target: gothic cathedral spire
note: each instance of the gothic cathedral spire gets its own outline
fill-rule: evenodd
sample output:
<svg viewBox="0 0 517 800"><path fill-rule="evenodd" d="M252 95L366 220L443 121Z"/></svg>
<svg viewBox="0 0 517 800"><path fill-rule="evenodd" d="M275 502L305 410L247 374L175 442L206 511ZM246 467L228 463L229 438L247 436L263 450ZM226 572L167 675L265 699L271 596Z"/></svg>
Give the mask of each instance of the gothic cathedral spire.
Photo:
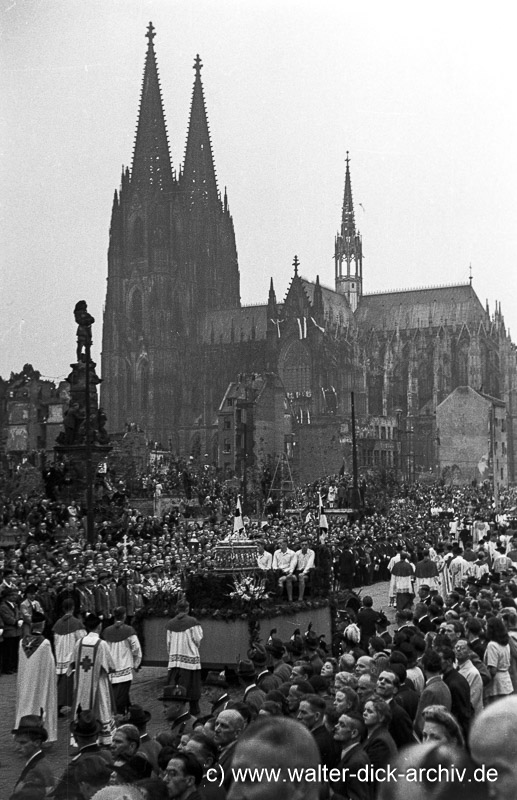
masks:
<svg viewBox="0 0 517 800"><path fill-rule="evenodd" d="M198 54L194 63L195 77L193 90L189 125L182 178L183 191L189 193L192 200L211 202L219 198L216 175L214 164L201 75L202 62Z"/></svg>
<svg viewBox="0 0 517 800"><path fill-rule="evenodd" d="M163 109L158 71L154 48L155 29L150 21L147 31L148 45L141 95L138 121L133 154L131 177L132 186L142 189L153 189L157 188L163 191L169 191L172 186L172 178L170 154L165 119Z"/></svg>
<svg viewBox="0 0 517 800"><path fill-rule="evenodd" d="M335 239L335 279L336 291L346 295L354 312L362 294L362 242L360 234L356 231L349 164L350 160L347 151L346 160L346 167L345 184L342 214L341 228Z"/></svg>

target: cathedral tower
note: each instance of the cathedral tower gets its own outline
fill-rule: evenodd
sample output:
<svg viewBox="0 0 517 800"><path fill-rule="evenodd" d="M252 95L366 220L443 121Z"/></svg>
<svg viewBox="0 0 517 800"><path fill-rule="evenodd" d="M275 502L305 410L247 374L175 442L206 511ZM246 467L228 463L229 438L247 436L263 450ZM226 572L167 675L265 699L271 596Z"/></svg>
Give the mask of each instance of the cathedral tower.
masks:
<svg viewBox="0 0 517 800"><path fill-rule="evenodd" d="M362 242L360 234L356 230L351 185L348 151L347 150L345 184L341 228L335 239L335 291L347 295L352 311L356 310L359 300L362 295Z"/></svg>
<svg viewBox="0 0 517 800"><path fill-rule="evenodd" d="M208 310L240 305L239 275L233 225L226 196L222 201L218 191L200 73L202 61L196 57L194 87L183 171L177 176L172 168L154 44L155 30L150 22L146 35L148 43L131 171L123 169L120 190L114 195L108 254L108 278L103 330L102 367L103 380L101 401L114 432L123 430L127 424L134 423L146 432L150 440L175 448L177 430L199 414L201 370L198 348L200 322Z"/></svg>

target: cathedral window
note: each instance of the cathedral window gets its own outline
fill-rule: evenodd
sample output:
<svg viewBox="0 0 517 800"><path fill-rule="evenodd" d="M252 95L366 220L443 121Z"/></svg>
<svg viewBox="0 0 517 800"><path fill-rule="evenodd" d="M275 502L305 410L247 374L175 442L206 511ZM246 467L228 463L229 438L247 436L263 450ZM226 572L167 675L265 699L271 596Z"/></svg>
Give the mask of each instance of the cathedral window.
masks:
<svg viewBox="0 0 517 800"><path fill-rule="evenodd" d="M293 341L287 348L281 361L280 368L280 373L285 389L287 393L306 392L311 390L311 377L310 354L307 348L299 341Z"/></svg>

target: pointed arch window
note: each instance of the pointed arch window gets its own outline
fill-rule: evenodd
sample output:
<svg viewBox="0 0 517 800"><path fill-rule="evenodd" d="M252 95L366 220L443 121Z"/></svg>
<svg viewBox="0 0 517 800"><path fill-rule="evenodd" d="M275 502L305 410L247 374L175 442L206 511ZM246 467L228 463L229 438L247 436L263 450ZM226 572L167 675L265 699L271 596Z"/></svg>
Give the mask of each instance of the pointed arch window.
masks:
<svg viewBox="0 0 517 800"><path fill-rule="evenodd" d="M288 345L280 364L280 375L287 393L305 392L311 390L311 361L310 354L307 348L301 341L297 340Z"/></svg>

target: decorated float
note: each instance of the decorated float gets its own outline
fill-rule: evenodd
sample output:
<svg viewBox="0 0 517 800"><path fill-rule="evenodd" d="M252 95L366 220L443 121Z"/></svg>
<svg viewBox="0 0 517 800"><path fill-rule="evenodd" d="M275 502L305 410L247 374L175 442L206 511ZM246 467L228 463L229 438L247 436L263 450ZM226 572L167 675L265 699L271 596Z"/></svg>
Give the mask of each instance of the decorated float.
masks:
<svg viewBox="0 0 517 800"><path fill-rule="evenodd" d="M191 614L198 619L203 628L204 635L200 650L203 669L235 668L240 658L246 658L247 650L257 641L266 642L272 630L284 641L290 640L297 628L303 633L310 628L320 636L324 636L330 651L335 633L337 614L349 604L350 596L332 594L331 565L331 553L325 545L315 546L316 559L308 590L303 600L288 602L279 592L276 572L258 570L256 564L257 546L241 531L239 535L216 545L211 570L177 575L157 583L148 594L145 607L138 612L133 623L143 644L143 665L167 666L166 623L174 615L177 599L184 594L191 605Z"/></svg>

